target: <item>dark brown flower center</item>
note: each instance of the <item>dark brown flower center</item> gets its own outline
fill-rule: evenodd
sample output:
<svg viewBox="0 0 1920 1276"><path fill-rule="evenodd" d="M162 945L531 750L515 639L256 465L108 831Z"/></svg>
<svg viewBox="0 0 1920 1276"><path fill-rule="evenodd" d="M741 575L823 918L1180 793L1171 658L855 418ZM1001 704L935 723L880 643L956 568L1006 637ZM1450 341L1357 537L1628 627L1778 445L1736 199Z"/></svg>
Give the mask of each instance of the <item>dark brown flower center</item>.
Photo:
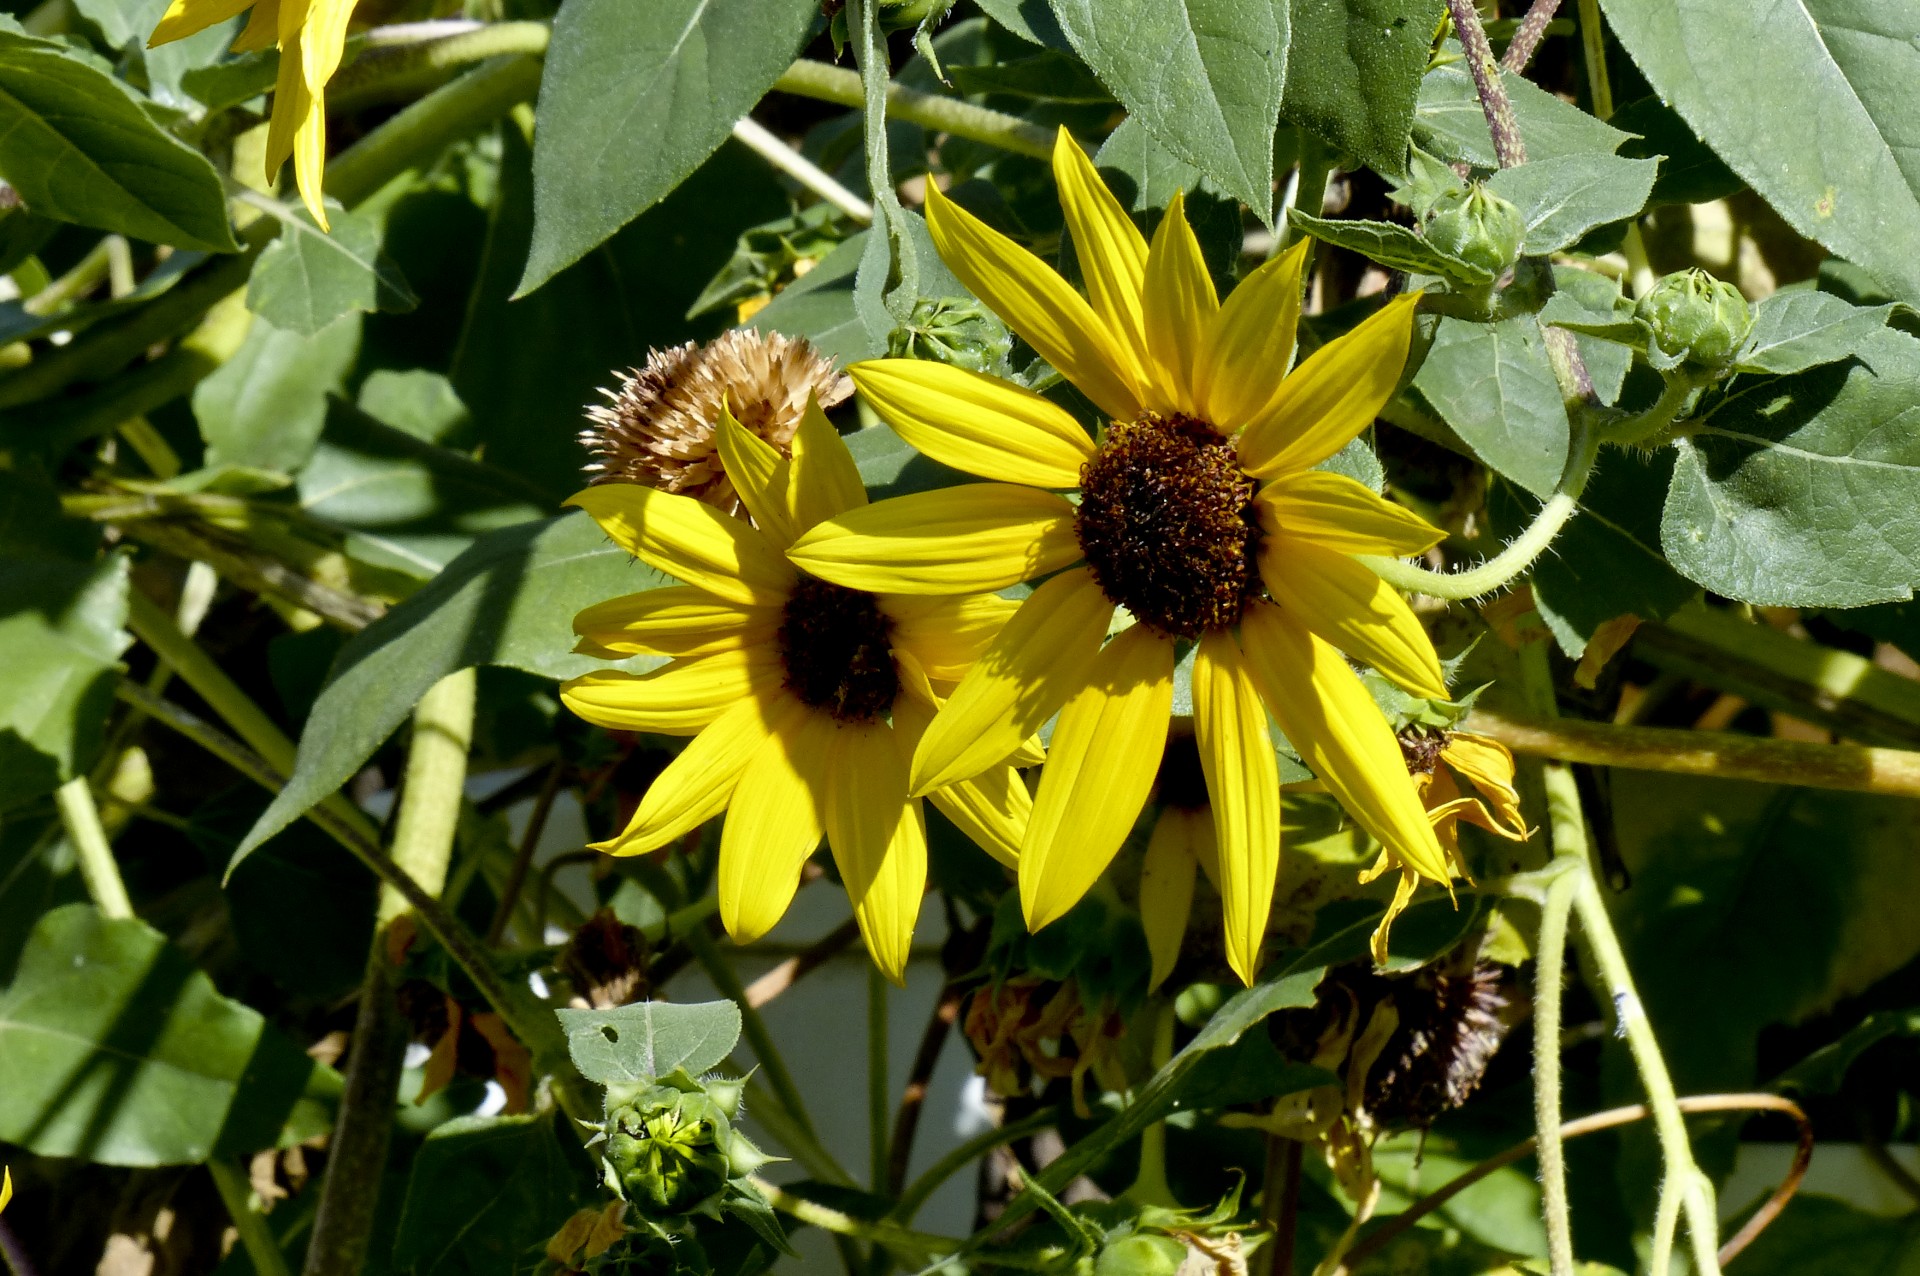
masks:
<svg viewBox="0 0 1920 1276"><path fill-rule="evenodd" d="M1401 731L1397 738L1409 773L1429 775L1433 774L1449 741L1449 733L1442 731L1430 731L1423 727L1409 726Z"/></svg>
<svg viewBox="0 0 1920 1276"><path fill-rule="evenodd" d="M1103 593L1149 627L1166 635L1190 638L1234 624L1260 585L1256 568L1257 526L1251 506L1256 483L1238 467L1234 446L1204 421L1180 415L1165 417L1150 414L1130 422L1114 424L1095 457L1083 467L1076 530L1081 547Z"/></svg>
<svg viewBox="0 0 1920 1276"><path fill-rule="evenodd" d="M1194 735L1187 731L1177 731L1170 735L1164 751L1157 778L1158 800L1162 806L1190 811L1205 809L1209 801L1204 772Z"/></svg>
<svg viewBox="0 0 1920 1276"><path fill-rule="evenodd" d="M809 707L820 709L845 722L862 723L875 721L887 715L899 690L898 674L890 653L889 622L872 595L803 576L784 606L778 637L787 688Z"/></svg>

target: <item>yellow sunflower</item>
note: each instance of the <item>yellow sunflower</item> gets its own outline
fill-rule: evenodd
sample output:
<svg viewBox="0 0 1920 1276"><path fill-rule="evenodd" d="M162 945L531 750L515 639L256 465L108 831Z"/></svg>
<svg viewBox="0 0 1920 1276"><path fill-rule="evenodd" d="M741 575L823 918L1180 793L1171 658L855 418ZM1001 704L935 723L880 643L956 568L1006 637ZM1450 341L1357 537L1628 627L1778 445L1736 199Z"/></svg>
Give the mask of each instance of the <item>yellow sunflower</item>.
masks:
<svg viewBox="0 0 1920 1276"><path fill-rule="evenodd" d="M1418 554L1443 533L1354 480L1315 468L1370 424L1397 384L1408 352L1414 297L1400 297L1291 371L1304 244L1257 269L1221 303L1177 197L1149 245L1078 147L1062 132L1053 165L1088 295L929 187L927 217L933 241L951 270L1110 419L1096 442L1066 410L1024 387L941 364L883 358L848 369L866 401L921 453L992 481L887 500L828 521L797 540L789 556L808 572L847 587L926 596L988 590L1047 575L965 678L922 740L911 765L914 793L978 773L1059 713L1019 860L1020 892L1028 926L1037 930L1065 913L1103 871L1143 807L1167 738L1177 660L1191 648L1193 723L1215 820L1230 964L1252 980L1279 860L1280 797L1268 712L1319 778L1408 878L1447 883L1451 873L1385 720L1340 652L1347 652L1424 698L1446 695L1432 644L1404 600L1355 557Z"/></svg>
<svg viewBox="0 0 1920 1276"><path fill-rule="evenodd" d="M147 43L151 48L190 36L252 8L247 24L230 48L236 53L262 50L277 43L281 53L266 150L265 177L272 182L289 156L293 157L296 182L305 205L322 230L329 226L321 195L326 149L325 86L340 65L354 0L172 0Z"/></svg>
<svg viewBox="0 0 1920 1276"><path fill-rule="evenodd" d="M797 571L783 552L808 527L866 505L866 494L851 455L815 402L810 402L785 458L723 411L717 436L719 456L753 523L699 501L635 484L597 484L571 498L632 555L685 583L597 603L575 617L582 651L613 658L642 654L671 658L652 673L594 672L561 684L561 700L578 716L604 727L695 737L649 787L626 830L596 848L624 856L660 848L726 810L718 870L721 919L738 942L752 942L779 921L795 892L803 865L825 835L844 880L870 953L891 979L901 981L926 877L925 826L919 795L909 795L908 760L940 704L935 686L950 686L991 641L1018 605L990 594L908 598L841 587ZM977 774L930 790L931 801L993 855L1011 867L1032 805L1027 788L1010 765L1023 740Z"/></svg>

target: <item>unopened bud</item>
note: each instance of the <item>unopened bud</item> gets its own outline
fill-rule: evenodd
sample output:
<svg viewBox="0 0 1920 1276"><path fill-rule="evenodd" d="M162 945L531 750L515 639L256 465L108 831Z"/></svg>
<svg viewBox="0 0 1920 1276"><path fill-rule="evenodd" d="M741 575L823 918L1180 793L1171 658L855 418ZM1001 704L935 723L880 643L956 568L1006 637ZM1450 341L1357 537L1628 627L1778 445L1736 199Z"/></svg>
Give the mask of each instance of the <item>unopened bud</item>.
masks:
<svg viewBox="0 0 1920 1276"><path fill-rule="evenodd" d="M916 302L907 320L888 336L888 352L891 357L923 359L945 363L975 372L992 372L1003 364L1011 348L1011 340L1004 326L974 300L946 298L922 298Z"/></svg>
<svg viewBox="0 0 1920 1276"><path fill-rule="evenodd" d="M665 1085L651 1087L619 1107L610 1107L605 1129L607 1140L602 1154L608 1186L649 1214L677 1214L687 1212L723 1190L731 1174L728 1153L732 1133L725 1114L702 1092L687 1093Z"/></svg>
<svg viewBox="0 0 1920 1276"><path fill-rule="evenodd" d="M1094 1265L1095 1276L1176 1276L1187 1256L1186 1247L1172 1237L1153 1235L1133 1235L1114 1242L1103 1247Z"/></svg>
<svg viewBox="0 0 1920 1276"><path fill-rule="evenodd" d="M1443 193L1435 202L1423 228L1426 239L1437 249L1497 277L1516 261L1525 236L1526 225L1518 207L1476 182L1465 188Z"/></svg>
<svg viewBox="0 0 1920 1276"><path fill-rule="evenodd" d="M1651 342L1664 354L1710 366L1727 364L1745 341L1753 322L1748 304L1737 288L1696 268L1665 276L1636 304L1635 319L1647 329Z"/></svg>

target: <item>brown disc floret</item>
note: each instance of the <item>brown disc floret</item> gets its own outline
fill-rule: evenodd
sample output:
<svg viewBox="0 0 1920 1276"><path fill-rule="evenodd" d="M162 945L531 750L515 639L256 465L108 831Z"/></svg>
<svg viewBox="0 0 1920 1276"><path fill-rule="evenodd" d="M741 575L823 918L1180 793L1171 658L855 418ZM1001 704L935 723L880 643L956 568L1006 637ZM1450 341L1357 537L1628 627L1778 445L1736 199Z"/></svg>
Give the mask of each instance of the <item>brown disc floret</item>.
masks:
<svg viewBox="0 0 1920 1276"><path fill-rule="evenodd" d="M1259 585L1254 564L1256 525L1251 508L1255 482L1239 468L1233 445L1204 421L1181 415L1150 415L1114 425L1095 457L1083 467L1076 531L1083 552L1102 592L1153 630L1171 636L1191 638L1235 623Z"/></svg>
<svg viewBox="0 0 1920 1276"><path fill-rule="evenodd" d="M784 606L778 638L785 674L785 686L807 706L825 711L843 722L864 723L879 720L890 710L900 686L890 649L888 620L872 595L803 576Z"/></svg>

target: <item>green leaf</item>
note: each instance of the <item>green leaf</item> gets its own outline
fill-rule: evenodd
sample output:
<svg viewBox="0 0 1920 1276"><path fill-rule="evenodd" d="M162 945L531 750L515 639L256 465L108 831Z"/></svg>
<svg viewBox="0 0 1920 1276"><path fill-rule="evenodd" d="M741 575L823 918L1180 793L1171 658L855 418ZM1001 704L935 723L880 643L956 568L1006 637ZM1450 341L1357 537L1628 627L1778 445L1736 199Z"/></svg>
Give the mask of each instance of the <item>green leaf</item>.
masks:
<svg viewBox="0 0 1920 1276"><path fill-rule="evenodd" d="M726 140L734 123L758 101L792 62L818 9L812 0L655 0L637 9L625 0L569 0L556 19L538 102L534 164L535 216L531 249L515 295L530 293L672 191Z"/></svg>
<svg viewBox="0 0 1920 1276"><path fill-rule="evenodd" d="M208 466L238 466L296 474L312 454L326 418L328 396L338 392L360 349L361 320L349 315L312 336L282 329L257 316L238 352L195 388L191 403L207 448Z"/></svg>
<svg viewBox="0 0 1920 1276"><path fill-rule="evenodd" d="M0 812L50 792L60 784L86 772L98 752L119 669L118 660L129 640L123 631L128 583L128 560L118 556L87 565L38 556L0 558L0 666Z"/></svg>
<svg viewBox="0 0 1920 1276"><path fill-rule="evenodd" d="M335 206L330 212L331 234L320 230L305 211L286 210L281 233L256 262L248 291L248 308L280 329L312 336L349 313L372 311L407 312L419 303L397 266L383 252L384 211L375 208L347 214Z"/></svg>
<svg viewBox="0 0 1920 1276"><path fill-rule="evenodd" d="M592 1172L576 1138L559 1136L552 1113L518 1116L456 1118L433 1130L415 1155L393 1249L391 1270L398 1276L489 1276L531 1269L546 1242L579 1206L593 1204Z"/></svg>
<svg viewBox="0 0 1920 1276"><path fill-rule="evenodd" d="M0 27L0 172L35 214L180 248L235 252L221 179L207 158L154 123L134 91L61 45Z"/></svg>
<svg viewBox="0 0 1920 1276"><path fill-rule="evenodd" d="M1463 61L1434 66L1422 79L1414 123L1414 139L1425 149L1449 161L1464 161L1485 170L1498 167L1483 109ZM1511 101L1530 162L1579 153L1613 154L1628 140L1628 135L1530 83L1524 76L1503 71L1502 80ZM1446 47L1458 56L1458 44L1449 40Z"/></svg>
<svg viewBox="0 0 1920 1276"><path fill-rule="evenodd" d="M1129 117L1110 133L1095 156L1096 165L1117 199L1147 227L1157 225L1158 216L1178 193L1183 196L1186 215L1195 232L1209 270L1222 294L1230 289L1244 239L1244 219L1239 204L1197 169L1166 150L1135 120Z"/></svg>
<svg viewBox="0 0 1920 1276"><path fill-rule="evenodd" d="M1391 178L1403 174L1413 116L1435 26L1444 6L1440 0L1291 0L1288 57L1282 116L1323 138L1341 152Z"/></svg>
<svg viewBox="0 0 1920 1276"><path fill-rule="evenodd" d="M1619 282L1597 273L1569 265L1555 265L1552 272L1556 290L1539 313L1538 320L1543 325L1561 326L1556 320L1563 315L1575 320L1591 320L1633 338L1627 345L1574 328L1575 342L1600 403L1610 406L1616 404L1633 362L1633 349L1644 347L1644 331L1632 323L1632 301L1624 296Z"/></svg>
<svg viewBox="0 0 1920 1276"><path fill-rule="evenodd" d="M235 863L322 798L339 790L405 719L426 689L450 672L478 665L502 665L556 680L603 668L648 668L661 663L645 656L618 665L571 653L575 640L571 626L574 614L591 603L659 586L668 579L635 561L582 512L572 511L559 517L487 532L428 584L350 640L342 650L301 734L294 775L235 852Z"/></svg>
<svg viewBox="0 0 1920 1276"><path fill-rule="evenodd" d="M883 353L884 346L871 339L854 306L855 276L871 231L861 231L849 237L805 276L789 286L752 317L749 327L808 339L824 355L843 365Z"/></svg>
<svg viewBox="0 0 1920 1276"><path fill-rule="evenodd" d="M0 1076L0 1139L45 1156L74 1157L109 1165L146 1166L193 1163L306 1140L327 1130L342 1085L337 1073L307 1056L247 1006L222 996L207 977L153 928L136 919L104 919L91 905L73 904L43 916L31 935L12 984L0 997Z"/></svg>
<svg viewBox="0 0 1920 1276"><path fill-rule="evenodd" d="M1700 203L1725 198L1744 188L1746 184L1700 140L1672 108L1651 95L1616 108L1608 123L1635 136L1621 146L1621 154L1631 158L1659 158L1659 170L1650 199L1651 204Z"/></svg>
<svg viewBox="0 0 1920 1276"><path fill-rule="evenodd" d="M1740 1257L1741 1276L1856 1276L1867 1272L1895 1274L1911 1272L1920 1260L1920 1223L1910 1213L1885 1218L1829 1196L1808 1193L1795 1200L1783 1217L1766 1229Z"/></svg>
<svg viewBox="0 0 1920 1276"><path fill-rule="evenodd" d="M1777 1090L1788 1089L1810 1094L1832 1094L1839 1091L1852 1064L1871 1047L1887 1039L1920 1036L1920 1010L1892 1010L1869 1014L1837 1040L1815 1051L1774 1080L1769 1088Z"/></svg>
<svg viewBox="0 0 1920 1276"><path fill-rule="evenodd" d="M1664 619L1696 597L1699 589L1674 571L1660 551L1661 505L1672 467L1670 455L1649 456L1626 450L1610 453L1593 474L1579 503L1579 511L1531 571L1535 605L1563 651L1577 659L1599 625L1626 614L1652 620ZM1488 500L1495 526L1504 537L1518 534L1539 511L1539 499L1500 483Z"/></svg>
<svg viewBox="0 0 1920 1276"><path fill-rule="evenodd" d="M1853 357L1865 341L1885 327L1895 308L1891 303L1873 307L1857 307L1829 293L1795 287L1777 292L1761 300L1754 308L1752 331L1734 363L1741 371L1791 373Z"/></svg>
<svg viewBox="0 0 1920 1276"><path fill-rule="evenodd" d="M1047 0L976 0L978 8L1001 26L1028 42L1060 50L1068 50L1071 46L1049 6Z"/></svg>
<svg viewBox="0 0 1920 1276"><path fill-rule="evenodd" d="M1541 256L1569 246L1594 228L1637 215L1646 204L1655 180L1659 162L1652 159L1629 160L1600 153L1543 158L1494 173L1487 187L1518 207L1528 228L1521 251Z"/></svg>
<svg viewBox="0 0 1920 1276"><path fill-rule="evenodd" d="M1412 385L1489 467L1542 499L1556 487L1566 460L1569 430L1565 407L1547 357L1541 332L1533 317L1523 315L1486 325L1442 316L1429 349Z"/></svg>
<svg viewBox="0 0 1920 1276"><path fill-rule="evenodd" d="M1908 599L1920 577L1920 437L1908 424L1920 392L1920 343L1894 329L1882 329L1859 343L1857 360L1821 366L1788 377L1746 379L1705 413L1682 440L1662 523L1662 545L1669 560L1682 574L1717 593L1754 604L1845 607Z"/></svg>
<svg viewBox="0 0 1920 1276"><path fill-rule="evenodd" d="M1797 231L1871 271L1904 300L1920 301L1920 151L1913 142L1920 115L1911 89L1920 78L1920 11L1909 5L1873 5L1851 0L1798 0L1771 6L1724 5L1713 0L1604 0L1607 22L1661 99L1668 100L1698 135Z"/></svg>
<svg viewBox="0 0 1920 1276"><path fill-rule="evenodd" d="M997 93L1037 100L1084 104L1106 104L1114 101L1113 96L1077 57L1050 49L1029 57L981 66L953 66L947 69L955 87L967 94Z"/></svg>
<svg viewBox="0 0 1920 1276"><path fill-rule="evenodd" d="M741 1034L741 1014L734 1001L721 1000L701 1003L644 1002L601 1010L560 1009L556 1012L567 1035L569 1053L584 1078L602 1084L648 1081L680 1069L695 1078L719 1065L731 1053Z"/></svg>
<svg viewBox="0 0 1920 1276"><path fill-rule="evenodd" d="M1287 0L1190 0L1177 6L1151 0L1054 0L1054 11L1077 52L1156 141L1212 178L1226 193L1248 205L1263 222L1272 223L1273 141L1286 78L1289 19Z"/></svg>
<svg viewBox="0 0 1920 1276"><path fill-rule="evenodd" d="M1389 268L1416 273L1439 275L1472 285L1486 285L1494 280L1492 272L1443 252L1410 228L1394 223L1354 219L1322 219L1296 210L1289 212L1293 225L1314 238L1357 253Z"/></svg>

